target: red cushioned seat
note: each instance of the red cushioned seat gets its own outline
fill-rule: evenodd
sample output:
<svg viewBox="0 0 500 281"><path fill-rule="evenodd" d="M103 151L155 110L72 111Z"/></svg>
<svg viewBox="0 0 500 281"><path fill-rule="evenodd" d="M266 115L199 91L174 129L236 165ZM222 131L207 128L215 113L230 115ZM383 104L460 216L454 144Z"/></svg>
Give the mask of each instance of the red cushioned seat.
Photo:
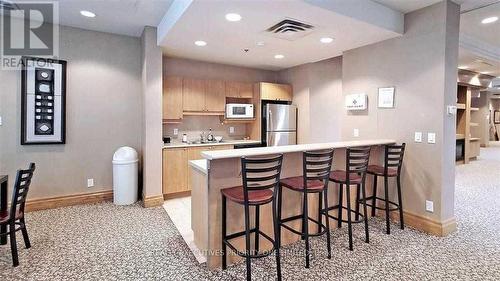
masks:
<svg viewBox="0 0 500 281"><path fill-rule="evenodd" d="M346 172L342 170L337 170L330 172L330 180L331 180L338 183L346 183L347 181L346 176ZM350 184L360 184L362 181L362 177L354 173L350 173L349 176Z"/></svg>
<svg viewBox="0 0 500 281"><path fill-rule="evenodd" d="M10 211L5 211L0 213L0 224L4 224L7 223L10 217ZM15 219L17 220L22 218L23 217L23 213L18 210L17 209Z"/></svg>
<svg viewBox="0 0 500 281"><path fill-rule="evenodd" d="M376 175L380 176L384 176L384 168L383 166L375 165L369 165L367 169L367 173ZM387 175L388 176L392 177L397 176L397 170L395 169L388 168Z"/></svg>
<svg viewBox="0 0 500 281"><path fill-rule="evenodd" d="M304 187L304 180L303 176L298 176L294 177L287 178L280 180L281 185L296 191L303 191ZM307 183L307 190L318 191L323 189L324 185L323 181L319 180L309 180Z"/></svg>
<svg viewBox="0 0 500 281"><path fill-rule="evenodd" d="M263 190L248 190L248 196L249 204L264 204L271 201L273 196L273 191L269 189L265 189ZM228 199L235 202L240 204L244 204L244 190L242 186L238 186L236 187L221 189L221 193Z"/></svg>

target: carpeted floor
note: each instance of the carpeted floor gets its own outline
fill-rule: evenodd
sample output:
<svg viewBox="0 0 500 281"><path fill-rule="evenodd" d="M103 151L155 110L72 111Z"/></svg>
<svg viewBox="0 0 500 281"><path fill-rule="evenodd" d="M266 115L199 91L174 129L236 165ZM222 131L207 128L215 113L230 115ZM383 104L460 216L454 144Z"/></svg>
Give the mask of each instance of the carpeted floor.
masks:
<svg viewBox="0 0 500 281"><path fill-rule="evenodd" d="M331 260L326 259L325 242L322 238L312 239L313 256L310 269L303 268L303 244L299 243L285 248L282 257L282 269L285 280L364 280L368 279L389 280L500 280L500 219L500 208L497 201L500 196L500 146L482 150L482 159L469 164L458 166L456 170L456 214L459 230L446 238L437 238L409 229L402 231L395 226L391 235L383 234L384 222L376 219L370 221L371 244L366 244L362 241L364 234L362 226L355 226L355 248L353 252L347 250L347 227L333 232L333 256ZM244 264L233 265L225 271L216 270L210 271L198 264L162 207L145 210L138 205L119 207L106 203L35 212L27 215L28 228L33 246L28 250L24 249L21 236L19 240L21 266L12 268L9 245L0 246L0 280L232 280L243 279L245 272ZM271 280L275 278L275 265L273 256L252 262L254 280Z"/></svg>

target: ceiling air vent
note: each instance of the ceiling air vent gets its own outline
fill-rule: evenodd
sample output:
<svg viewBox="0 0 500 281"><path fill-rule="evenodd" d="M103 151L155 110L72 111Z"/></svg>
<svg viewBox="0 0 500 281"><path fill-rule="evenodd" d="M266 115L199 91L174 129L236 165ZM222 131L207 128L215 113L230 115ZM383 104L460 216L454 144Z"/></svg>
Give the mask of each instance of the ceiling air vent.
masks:
<svg viewBox="0 0 500 281"><path fill-rule="evenodd" d="M277 38L293 41L298 39L304 37L314 31L314 27L310 24L305 23L294 19L287 18L274 25L266 30L267 34Z"/></svg>
<svg viewBox="0 0 500 281"><path fill-rule="evenodd" d="M18 9L18 6L13 3L10 1L4 0L0 0L0 11L9 10L13 10Z"/></svg>

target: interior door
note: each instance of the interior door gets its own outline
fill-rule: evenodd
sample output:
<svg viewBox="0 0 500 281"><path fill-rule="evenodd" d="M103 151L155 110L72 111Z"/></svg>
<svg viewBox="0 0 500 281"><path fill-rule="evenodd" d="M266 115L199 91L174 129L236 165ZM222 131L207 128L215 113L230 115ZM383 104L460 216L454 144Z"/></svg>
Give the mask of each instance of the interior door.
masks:
<svg viewBox="0 0 500 281"><path fill-rule="evenodd" d="M297 140L297 137L296 132L267 132L267 136L266 140L267 146L278 146L291 145L295 145Z"/></svg>

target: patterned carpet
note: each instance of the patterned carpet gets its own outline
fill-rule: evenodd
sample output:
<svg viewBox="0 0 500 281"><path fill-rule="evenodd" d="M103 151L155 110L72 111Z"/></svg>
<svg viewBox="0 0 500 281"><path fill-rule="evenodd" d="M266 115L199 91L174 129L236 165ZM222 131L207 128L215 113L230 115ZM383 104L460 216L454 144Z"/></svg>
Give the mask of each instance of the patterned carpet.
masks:
<svg viewBox="0 0 500 281"><path fill-rule="evenodd" d="M371 244L363 243L364 232L362 226L354 226L355 236L354 252L347 251L347 227L333 232L333 256L331 260L326 259L325 240L321 238L312 239L313 256L310 269L303 268L303 244L299 243L285 248L282 257L282 267L284 280L364 280L368 279L389 280L500 280L500 240L497 236L500 231L500 208L497 201L500 196L500 146L482 150L482 158L470 164L457 166L456 212L459 228L457 232L445 238L432 237L411 229L401 231L395 225L390 236L383 234L384 222L375 218L370 221ZM198 264L162 207L145 210L138 205L121 207L106 203L35 212L26 216L33 247L27 251L19 238L20 264L19 268L11 268L10 246L0 246L0 280L242 280L245 276L244 264L233 265L225 271L216 270L210 271ZM275 278L274 257L252 261L253 280L271 280Z"/></svg>

